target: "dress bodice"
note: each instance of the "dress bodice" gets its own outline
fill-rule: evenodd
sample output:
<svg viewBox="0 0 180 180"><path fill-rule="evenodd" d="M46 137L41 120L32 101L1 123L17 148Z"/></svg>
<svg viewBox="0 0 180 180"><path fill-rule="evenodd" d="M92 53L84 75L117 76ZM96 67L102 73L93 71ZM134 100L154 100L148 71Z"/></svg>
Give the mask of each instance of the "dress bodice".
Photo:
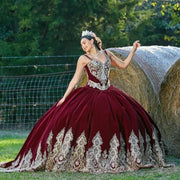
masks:
<svg viewBox="0 0 180 180"><path fill-rule="evenodd" d="M88 86L102 90L104 90L108 89L110 85L109 76L110 69L111 63L109 56L108 56L106 51L105 50L101 52L103 52L106 58L105 62L103 63L98 60L90 58L89 56L85 56L92 60L85 66L85 68L88 76L88 80L87 84Z"/></svg>

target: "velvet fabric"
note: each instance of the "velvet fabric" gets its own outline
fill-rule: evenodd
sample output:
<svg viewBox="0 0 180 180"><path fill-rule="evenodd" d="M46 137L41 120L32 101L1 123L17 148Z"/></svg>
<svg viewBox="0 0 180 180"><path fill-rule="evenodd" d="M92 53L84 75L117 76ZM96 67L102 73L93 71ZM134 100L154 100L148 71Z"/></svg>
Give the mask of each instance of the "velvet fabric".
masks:
<svg viewBox="0 0 180 180"><path fill-rule="evenodd" d="M97 173L130 171L138 169L141 167L164 166L164 157L159 130L149 115L138 102L124 92L111 85L108 89L102 90L92 87L87 84L85 87L81 87L73 90L66 99L60 106L56 106L57 102L45 113L35 125L14 161L1 163L0 167L0 171L4 172L44 170L49 171L79 171ZM85 66L89 80L101 83L92 73L88 65ZM97 66L104 66L100 62ZM98 63L94 61L95 65Z"/></svg>

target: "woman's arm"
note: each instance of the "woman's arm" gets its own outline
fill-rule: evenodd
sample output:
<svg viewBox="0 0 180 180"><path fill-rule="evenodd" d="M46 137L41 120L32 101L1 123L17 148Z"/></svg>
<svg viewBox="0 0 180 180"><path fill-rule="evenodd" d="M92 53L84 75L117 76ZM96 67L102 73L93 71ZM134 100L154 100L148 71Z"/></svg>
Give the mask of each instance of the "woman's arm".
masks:
<svg viewBox="0 0 180 180"><path fill-rule="evenodd" d="M71 92L79 81L81 77L83 70L84 67L87 63L86 57L85 59L84 56L80 56L78 60L76 70L74 75L68 86L68 87L64 95L59 102L58 102L56 106L58 106L62 103L63 103L66 98Z"/></svg>
<svg viewBox="0 0 180 180"><path fill-rule="evenodd" d="M133 44L133 48L131 52L129 54L127 58L123 61L117 57L112 53L109 51L108 50L108 54L111 60L112 65L114 65L118 67L123 69L127 68L127 67L131 61L135 53L135 52L140 45L139 42L139 40L135 41Z"/></svg>

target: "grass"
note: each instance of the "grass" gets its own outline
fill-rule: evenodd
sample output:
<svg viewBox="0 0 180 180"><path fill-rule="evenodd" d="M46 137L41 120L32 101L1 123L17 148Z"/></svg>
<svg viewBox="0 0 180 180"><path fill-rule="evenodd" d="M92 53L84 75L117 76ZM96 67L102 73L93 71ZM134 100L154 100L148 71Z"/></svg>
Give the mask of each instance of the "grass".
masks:
<svg viewBox="0 0 180 180"><path fill-rule="evenodd" d="M55 172L24 172L18 173L20 172L12 173L0 173L0 180L77 180L131 180L157 180L155 179L162 180L180 180L180 159L171 156L167 156L167 162L169 163L173 163L177 166L173 167L167 168L162 168L154 169L156 168L145 169L137 170L139 171L121 173L119 174L104 174L96 175L88 173L75 173L61 172L63 173ZM28 134L28 132L6 131L0 131L0 162L13 160L16 156L25 140Z"/></svg>

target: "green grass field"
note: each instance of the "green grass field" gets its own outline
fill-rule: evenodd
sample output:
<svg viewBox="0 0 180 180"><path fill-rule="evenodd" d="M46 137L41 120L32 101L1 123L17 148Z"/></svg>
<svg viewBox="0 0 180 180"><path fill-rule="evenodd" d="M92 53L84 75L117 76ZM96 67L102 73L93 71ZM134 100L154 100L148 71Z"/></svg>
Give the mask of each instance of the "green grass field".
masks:
<svg viewBox="0 0 180 180"><path fill-rule="evenodd" d="M0 173L0 180L77 180L131 180L157 180L155 179L162 180L180 180L180 159L171 156L167 156L167 161L168 163L172 163L176 165L175 167L165 168L161 168L157 169L153 168L149 169L142 169L138 171L132 172L127 172L119 174L104 174L96 175L88 173L69 173L65 172L61 173L55 172L37 172L5 173ZM21 147L25 140L29 132L2 131L0 131L0 162L13 160L16 156Z"/></svg>

